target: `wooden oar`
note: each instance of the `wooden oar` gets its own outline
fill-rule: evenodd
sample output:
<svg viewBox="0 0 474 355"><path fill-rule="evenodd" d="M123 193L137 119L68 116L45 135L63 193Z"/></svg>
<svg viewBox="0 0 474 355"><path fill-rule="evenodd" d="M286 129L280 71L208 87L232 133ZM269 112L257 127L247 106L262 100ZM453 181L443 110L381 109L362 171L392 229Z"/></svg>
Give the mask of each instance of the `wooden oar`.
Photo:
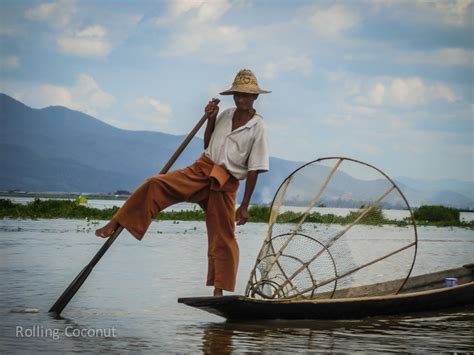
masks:
<svg viewBox="0 0 474 355"><path fill-rule="evenodd" d="M94 267L123 230L123 226L119 226L115 231L112 236L109 237L90 262L82 270L76 277L52 306L49 311L59 315L82 285ZM184 140L179 147L160 172L160 174L165 174L171 167L195 135L206 121L208 117L205 113L200 120ZM218 99L211 100L217 104L221 101Z"/></svg>

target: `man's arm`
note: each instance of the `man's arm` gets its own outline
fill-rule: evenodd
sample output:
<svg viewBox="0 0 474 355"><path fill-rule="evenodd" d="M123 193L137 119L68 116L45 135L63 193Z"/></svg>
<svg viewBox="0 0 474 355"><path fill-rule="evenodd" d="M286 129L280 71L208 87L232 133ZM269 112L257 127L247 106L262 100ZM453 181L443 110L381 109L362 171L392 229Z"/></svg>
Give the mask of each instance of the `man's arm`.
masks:
<svg viewBox="0 0 474 355"><path fill-rule="evenodd" d="M259 171L255 170L256 171L249 171L247 175L246 182L245 191L243 199L239 207L236 212L237 225L242 225L246 223L249 217L248 208L251 198L257 182Z"/></svg>
<svg viewBox="0 0 474 355"><path fill-rule="evenodd" d="M257 182L258 174L265 172L269 170L269 165L268 146L265 131L265 124L260 124L256 133L255 139L248 158L248 171L245 190L244 197L240 206L236 212L237 225L242 225L246 223L249 217L248 208L254 190Z"/></svg>
<svg viewBox="0 0 474 355"><path fill-rule="evenodd" d="M215 127L215 124L218 112L219 112L219 108L214 98L213 100L209 102L207 106L205 108L205 113L208 117L206 128L204 136L204 150L205 148L206 150L209 145L211 137Z"/></svg>

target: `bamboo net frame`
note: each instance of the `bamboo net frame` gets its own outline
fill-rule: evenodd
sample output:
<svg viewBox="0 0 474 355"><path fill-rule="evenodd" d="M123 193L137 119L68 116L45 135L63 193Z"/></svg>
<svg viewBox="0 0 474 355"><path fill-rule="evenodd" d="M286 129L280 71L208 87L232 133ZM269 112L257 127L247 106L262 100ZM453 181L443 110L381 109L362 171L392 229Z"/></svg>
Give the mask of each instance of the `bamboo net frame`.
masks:
<svg viewBox="0 0 474 355"><path fill-rule="evenodd" d="M400 292L411 274L415 262L417 249L417 233L416 226L412 211L406 198L393 180L379 169L371 165L354 159L343 157L329 157L315 160L304 165L297 169L284 180L274 197L271 209L267 234L246 287L246 295L258 295L264 298L294 297L303 295L310 291L312 297L316 289L332 282L336 282L341 279L410 248L414 247L413 259L405 279L395 293ZM291 242L308 216L311 210L317 203L341 164L345 160L374 169L388 180L391 186L373 202L359 213L354 221L345 226L343 230L338 232L325 243L325 249L321 250L306 262L301 262L301 266L288 277L279 262L280 256L284 255L284 251ZM394 190L398 192L407 206L414 229L414 241L397 249L357 267L338 274L336 269L335 276L315 283L311 286L300 291L292 282L303 270L309 270L309 265L321 256L323 252L327 250L382 201L387 196ZM278 214L289 186L297 172L311 164L331 159L336 161L321 186L304 211L296 226L291 231L290 236L277 252L272 243L273 227L277 220ZM272 295L268 295L258 291L263 281L270 283L270 280L265 280L267 273L276 266L284 278L283 282L274 283ZM261 270L261 277L259 282L256 273L257 267L264 257L271 260L266 266L266 272ZM294 291L292 295L283 290Z"/></svg>

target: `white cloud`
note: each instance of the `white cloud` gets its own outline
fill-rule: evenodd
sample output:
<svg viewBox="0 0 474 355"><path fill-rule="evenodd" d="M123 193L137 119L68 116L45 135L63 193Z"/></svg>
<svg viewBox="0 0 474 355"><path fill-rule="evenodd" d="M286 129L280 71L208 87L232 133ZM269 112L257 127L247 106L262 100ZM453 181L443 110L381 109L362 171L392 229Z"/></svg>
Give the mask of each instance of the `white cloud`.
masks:
<svg viewBox="0 0 474 355"><path fill-rule="evenodd" d="M21 95L26 102L33 102L39 106L63 106L72 109L78 109L78 105L73 101L72 94L70 89L66 87L53 85L49 84L43 84L36 88L36 94L30 91Z"/></svg>
<svg viewBox="0 0 474 355"><path fill-rule="evenodd" d="M40 4L34 7L30 8L25 11L25 17L31 20L46 22L54 27L65 27L70 24L71 19L76 13L76 0L59 0L54 2Z"/></svg>
<svg viewBox="0 0 474 355"><path fill-rule="evenodd" d="M458 100L458 98L454 93L452 89L444 85L440 84L436 84L429 87L430 95L434 98L444 99L444 100L449 102L453 102Z"/></svg>
<svg viewBox="0 0 474 355"><path fill-rule="evenodd" d="M396 16L401 17L405 20L410 19L422 23L428 22L437 25L456 27L471 26L472 22L473 0L400 0L396 1L390 0L368 0L376 12L382 8L391 8L392 13Z"/></svg>
<svg viewBox="0 0 474 355"><path fill-rule="evenodd" d="M231 8L231 3L227 0L169 0L167 3L167 15L155 19L155 23L160 26L167 26L181 20L196 25L216 22Z"/></svg>
<svg viewBox="0 0 474 355"><path fill-rule="evenodd" d="M394 78L390 82L385 95L382 97L382 101L388 99L393 102L403 105L407 105L423 103L425 99L427 89L422 80L418 78ZM375 84L384 86L379 83Z"/></svg>
<svg viewBox="0 0 474 355"><path fill-rule="evenodd" d="M172 112L171 107L167 104L163 103L160 101L156 99L152 98L148 98L146 99L146 103L150 105L156 112L162 116L169 116Z"/></svg>
<svg viewBox="0 0 474 355"><path fill-rule="evenodd" d="M216 32L212 33L208 33L206 40L211 43L215 43L218 47L222 48L228 53L236 53L242 51L246 46L246 33L237 27L227 26L220 26L215 29Z"/></svg>
<svg viewBox="0 0 474 355"><path fill-rule="evenodd" d="M360 96L356 98L356 102L375 106L390 105L416 105L425 104L435 100L443 100L451 103L458 100L458 98L450 87L438 83L430 85L426 83L421 79L417 77L409 78L396 78L387 78L377 79L368 86L366 96Z"/></svg>
<svg viewBox="0 0 474 355"><path fill-rule="evenodd" d="M306 55L286 55L271 60L267 62L264 66L262 75L264 79L269 80L273 80L277 78L281 73L286 72L292 72L294 71L302 73L304 75L309 75L312 70L312 63L310 58Z"/></svg>
<svg viewBox="0 0 474 355"><path fill-rule="evenodd" d="M246 43L248 34L239 27L219 24L220 19L232 6L231 2L227 0L185 0L183 1L169 1L166 10L167 15L154 20L155 24L161 27L166 27L170 29L171 36L159 53L165 56L180 56L193 54L199 51L205 52L218 50L220 54L232 54L240 52L246 48Z"/></svg>
<svg viewBox="0 0 474 355"><path fill-rule="evenodd" d="M171 37L166 47L162 50L160 54L166 56L181 56L195 53L198 51L214 51L218 49L219 53L224 54L232 54L240 52L246 48L246 33L236 27L226 26L219 26L197 25L193 28L179 30L175 35Z"/></svg>
<svg viewBox="0 0 474 355"><path fill-rule="evenodd" d="M445 24L455 26L462 26L467 22L472 21L472 10L473 0L462 0L440 1L435 1L417 0L418 6L423 9L433 10L433 11Z"/></svg>
<svg viewBox="0 0 474 355"><path fill-rule="evenodd" d="M74 33L61 35L57 39L57 44L60 51L64 53L86 57L104 57L108 55L112 47L107 38L107 31L101 26L95 25L87 27L80 31Z"/></svg>
<svg viewBox="0 0 474 355"><path fill-rule="evenodd" d="M421 64L425 65L427 64L441 66L471 66L474 62L474 51L461 48L444 48L431 51L419 51L402 53L396 58L396 62L404 64Z"/></svg>
<svg viewBox="0 0 474 355"><path fill-rule="evenodd" d="M231 7L229 0L217 0L205 1L201 0L200 3L201 3L197 10L196 19L197 23L203 23L214 22L221 18ZM175 3L177 1L172 1Z"/></svg>
<svg viewBox="0 0 474 355"><path fill-rule="evenodd" d="M93 37L100 38L105 37L106 33L106 31L102 26L98 25L95 25L87 27L83 30L77 33L77 37Z"/></svg>
<svg viewBox="0 0 474 355"><path fill-rule="evenodd" d="M105 111L110 107L115 100L113 96L100 88L96 81L90 76L86 74L80 74L73 86L64 86L48 84L44 84L37 86L26 88L16 90L15 97L29 105L36 107L43 107L47 106L58 105L83 112L93 116L96 116Z"/></svg>
<svg viewBox="0 0 474 355"><path fill-rule="evenodd" d="M25 11L25 17L31 20L45 22L49 24L53 27L51 35L47 38L54 38L56 43L57 49L62 53L84 57L105 57L135 29L142 20L143 16L130 13L110 11L108 8L106 14L95 14L91 16L85 11L77 12L75 0L58 0L53 2L41 4L30 8ZM101 10L99 6L95 8L100 12ZM97 24L97 18L100 18Z"/></svg>
<svg viewBox="0 0 474 355"><path fill-rule="evenodd" d="M337 4L325 9L317 8L314 13L310 16L309 20L311 28L319 35L330 37L338 36L358 25L360 21L359 15L352 10L341 4Z"/></svg>
<svg viewBox="0 0 474 355"><path fill-rule="evenodd" d="M168 10L171 17L175 18L180 16L185 13L189 12L191 10L195 9L199 9L199 7L205 2L202 0L184 0L180 1L168 1Z"/></svg>
<svg viewBox="0 0 474 355"><path fill-rule="evenodd" d="M148 130L169 131L170 125L171 123L172 109L170 105L152 97L147 96L143 97L140 97L131 102L126 105L126 109L131 113L127 116L132 118L126 122L122 121L118 124L123 128L137 130Z"/></svg>
<svg viewBox="0 0 474 355"><path fill-rule="evenodd" d="M107 109L111 106L114 101L113 96L101 89L94 79L90 76L82 73L78 78L75 85L71 89L72 96L75 101L77 101L79 107L86 112L94 115L98 114L99 111Z"/></svg>
<svg viewBox="0 0 474 355"><path fill-rule="evenodd" d="M376 105L381 105L383 102L384 98L386 94L386 89L384 85L380 83L376 83L370 90L368 96L371 102L372 102Z"/></svg>
<svg viewBox="0 0 474 355"><path fill-rule="evenodd" d="M1 64L2 68L9 70L13 70L19 68L20 66L20 61L18 57L14 55L8 55L3 58L2 59Z"/></svg>

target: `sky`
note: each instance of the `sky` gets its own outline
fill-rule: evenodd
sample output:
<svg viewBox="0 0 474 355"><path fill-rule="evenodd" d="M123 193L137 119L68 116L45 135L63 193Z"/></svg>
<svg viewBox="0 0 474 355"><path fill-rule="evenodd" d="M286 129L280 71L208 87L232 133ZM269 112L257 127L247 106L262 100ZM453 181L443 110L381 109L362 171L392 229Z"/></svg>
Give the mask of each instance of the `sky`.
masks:
<svg viewBox="0 0 474 355"><path fill-rule="evenodd" d="M258 96L255 107L267 123L271 156L303 162L330 156L345 156L375 165L389 175L431 180L443 179L474 180L474 117L473 84L474 79L473 24L474 5L472 0L434 1L405 0L339 1L241 0L105 1L93 0L22 1L0 0L1 79L0 90L34 108L58 105L81 111L119 128L155 131L181 135L189 132L202 115L205 104L230 86L238 70L248 68L256 74L260 87L273 93ZM221 110L233 106L232 96L221 96Z"/></svg>

